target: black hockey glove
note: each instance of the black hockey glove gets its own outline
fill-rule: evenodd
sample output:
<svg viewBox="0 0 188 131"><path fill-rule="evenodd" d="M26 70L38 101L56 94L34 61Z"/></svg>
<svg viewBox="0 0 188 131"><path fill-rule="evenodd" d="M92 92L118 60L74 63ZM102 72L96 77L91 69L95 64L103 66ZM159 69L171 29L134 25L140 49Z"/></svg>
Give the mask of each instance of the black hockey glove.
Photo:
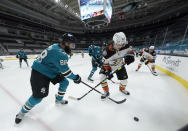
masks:
<svg viewBox="0 0 188 131"><path fill-rule="evenodd" d="M16 55L16 58L19 58L19 55Z"/></svg>
<svg viewBox="0 0 188 131"><path fill-rule="evenodd" d="M148 65L149 61L147 61L146 60L145 65Z"/></svg>
<svg viewBox="0 0 188 131"><path fill-rule="evenodd" d="M124 62L128 64L126 65L128 65L134 62L135 60L134 56L128 56L130 55L124 57Z"/></svg>
<svg viewBox="0 0 188 131"><path fill-rule="evenodd" d="M76 79L74 79L74 83L79 84L81 81L81 77L78 75L76 75Z"/></svg>
<svg viewBox="0 0 188 131"><path fill-rule="evenodd" d="M57 76L51 80L51 84L52 83L55 85L63 80L64 80L64 76L61 74L57 74L59 75L55 75Z"/></svg>
<svg viewBox="0 0 188 131"><path fill-rule="evenodd" d="M151 63L155 63L155 59L151 59L150 62Z"/></svg>
<svg viewBox="0 0 188 131"><path fill-rule="evenodd" d="M100 63L99 66L102 70L103 67L103 63Z"/></svg>
<svg viewBox="0 0 188 131"><path fill-rule="evenodd" d="M112 75L111 70L105 70L105 74L108 80L111 80L113 77L113 73Z"/></svg>

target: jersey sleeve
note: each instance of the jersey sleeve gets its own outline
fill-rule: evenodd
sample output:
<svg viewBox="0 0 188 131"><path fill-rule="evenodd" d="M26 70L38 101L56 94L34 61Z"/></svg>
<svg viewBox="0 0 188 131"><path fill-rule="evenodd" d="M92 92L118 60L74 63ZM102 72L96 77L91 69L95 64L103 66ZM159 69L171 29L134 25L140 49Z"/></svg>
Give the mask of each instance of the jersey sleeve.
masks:
<svg viewBox="0 0 188 131"><path fill-rule="evenodd" d="M28 53L24 52L24 56L27 60L27 54Z"/></svg>
<svg viewBox="0 0 188 131"><path fill-rule="evenodd" d="M103 63L107 64L105 63L110 63L117 59L122 58L128 54L132 49L130 48L126 48L124 49L117 52L119 53L116 53L110 57L104 60L106 61Z"/></svg>
<svg viewBox="0 0 188 131"><path fill-rule="evenodd" d="M102 62L103 58L103 54L102 50L100 50L100 55L99 60L100 64L104 63Z"/></svg>
<svg viewBox="0 0 188 131"><path fill-rule="evenodd" d="M91 57L92 53L92 50L90 46L88 49L89 56L90 55Z"/></svg>
<svg viewBox="0 0 188 131"><path fill-rule="evenodd" d="M20 56L20 52L18 50L17 55L18 56Z"/></svg>
<svg viewBox="0 0 188 131"><path fill-rule="evenodd" d="M72 80L76 79L76 76L73 74L68 65L68 58L67 54L66 54L63 52L58 52L58 55L56 56L57 60L55 64L56 64L56 66L63 75L65 77L69 78L70 79L74 79Z"/></svg>
<svg viewBox="0 0 188 131"><path fill-rule="evenodd" d="M155 51L154 51L152 55L154 60L156 60L156 56L157 58L156 53Z"/></svg>

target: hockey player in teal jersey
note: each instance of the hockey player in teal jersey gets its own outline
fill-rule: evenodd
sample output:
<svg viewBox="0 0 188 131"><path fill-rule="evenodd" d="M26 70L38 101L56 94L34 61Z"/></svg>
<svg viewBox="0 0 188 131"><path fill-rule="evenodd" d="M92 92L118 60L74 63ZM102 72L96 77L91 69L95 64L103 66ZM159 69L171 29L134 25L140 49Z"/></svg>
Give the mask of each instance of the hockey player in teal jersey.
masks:
<svg viewBox="0 0 188 131"><path fill-rule="evenodd" d="M20 69L22 66L22 61L23 59L26 63L28 67L29 66L27 60L27 55L25 51L24 51L22 47L19 52L18 50L16 57L19 58Z"/></svg>
<svg viewBox="0 0 188 131"><path fill-rule="evenodd" d="M81 81L81 77L78 75L73 74L73 72L69 69L68 62L68 55L70 55L71 51L71 46L72 38L66 34L64 35L63 36L63 41L61 42L50 46L42 52L39 58L35 60L32 66L31 76L30 80L32 89L32 94L26 102L22 107L20 111L16 116L15 123L17 124L21 122L26 113L27 113L35 106L41 102L44 97L48 96L50 81L54 84L60 83L59 84L58 92L55 96L55 103L65 105L63 104L68 104L68 101L63 99L64 96L67 88L69 84L69 82L67 78L72 79L78 85Z"/></svg>
<svg viewBox="0 0 188 131"><path fill-rule="evenodd" d="M102 55L102 51L101 47L93 45L90 45L88 49L89 53L89 54L92 58L92 69L89 76L88 75L88 80L93 82L93 81L92 77L97 69L97 67L102 67L102 60L103 56Z"/></svg>

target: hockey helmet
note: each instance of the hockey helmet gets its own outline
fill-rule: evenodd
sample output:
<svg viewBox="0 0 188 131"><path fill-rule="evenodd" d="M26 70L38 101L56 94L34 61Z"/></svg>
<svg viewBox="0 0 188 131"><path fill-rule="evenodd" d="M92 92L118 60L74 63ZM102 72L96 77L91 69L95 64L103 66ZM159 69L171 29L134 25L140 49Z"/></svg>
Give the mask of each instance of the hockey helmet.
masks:
<svg viewBox="0 0 188 131"><path fill-rule="evenodd" d="M120 45L125 46L123 45L127 44L126 37L124 33L122 32L117 32L119 33L115 33L113 37L114 44L116 45Z"/></svg>
<svg viewBox="0 0 188 131"><path fill-rule="evenodd" d="M150 46L149 48L150 50L154 50L155 47L154 46Z"/></svg>

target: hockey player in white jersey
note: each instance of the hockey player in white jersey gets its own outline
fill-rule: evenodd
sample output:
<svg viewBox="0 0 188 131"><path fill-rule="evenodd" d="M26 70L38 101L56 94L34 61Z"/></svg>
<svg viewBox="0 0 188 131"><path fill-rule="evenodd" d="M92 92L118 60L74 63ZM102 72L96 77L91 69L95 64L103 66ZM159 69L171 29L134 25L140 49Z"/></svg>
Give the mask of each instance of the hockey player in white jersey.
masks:
<svg viewBox="0 0 188 131"><path fill-rule="evenodd" d="M103 57L105 58L103 64L104 64L103 67L100 72L100 77L102 82L101 85L104 91L104 93L101 97L101 99L104 99L110 95L109 90L107 80L103 81L106 77L109 80L113 77L112 72L115 72L113 71L117 70L116 73L118 80L120 80L119 90L124 94L129 95L129 92L125 89L127 84L127 81L128 77L126 69L124 65L125 63L128 65L133 62L134 62L134 51L131 49L126 40L126 37L124 33L122 32L117 32L119 33L115 33L113 37L113 41L103 50Z"/></svg>
<svg viewBox="0 0 188 131"><path fill-rule="evenodd" d="M157 74L155 70L155 66L156 52L154 50L155 47L154 46L150 46L149 49L147 48L143 50L143 53L141 57L140 62L136 70L137 72L141 67L144 62L146 66L147 65L150 63L151 63L152 72L153 74Z"/></svg>

